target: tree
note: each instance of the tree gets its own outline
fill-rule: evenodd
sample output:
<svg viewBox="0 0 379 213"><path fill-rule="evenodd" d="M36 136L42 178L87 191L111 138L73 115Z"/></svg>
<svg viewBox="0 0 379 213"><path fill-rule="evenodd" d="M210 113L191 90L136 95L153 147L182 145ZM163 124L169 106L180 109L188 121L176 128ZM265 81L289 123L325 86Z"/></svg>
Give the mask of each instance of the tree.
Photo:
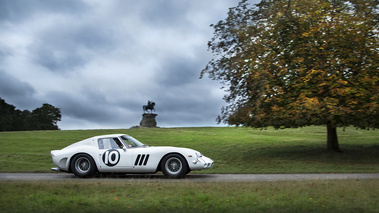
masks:
<svg viewBox="0 0 379 213"><path fill-rule="evenodd" d="M336 128L351 125L366 129L379 127L379 106L378 67L379 59L378 30L379 9L377 0L263 0L258 4L251 6L244 0L230 10L227 18L214 25L214 36L208 44L210 50L214 53L214 57L202 71L201 77L207 73L210 78L221 82L228 93L224 98L228 105L222 108L218 121L230 124L257 127L273 126L279 128L301 127L311 125L327 125L327 150L339 151L339 147Z"/></svg>
<svg viewBox="0 0 379 213"><path fill-rule="evenodd" d="M31 115L32 117L32 129L39 130L58 130L57 122L61 120L61 116L60 109L53 106L49 104L45 103L43 106L32 111Z"/></svg>
<svg viewBox="0 0 379 213"><path fill-rule="evenodd" d="M13 113L15 109L15 107L6 103L1 97L0 100L0 131L7 131L13 128Z"/></svg>
<svg viewBox="0 0 379 213"><path fill-rule="evenodd" d="M22 110L24 111L19 110L15 110L13 113L13 129L11 130L18 131L23 131L32 130L31 119L32 118L31 113L29 110Z"/></svg>
<svg viewBox="0 0 379 213"><path fill-rule="evenodd" d="M43 104L43 107L37 108L31 112L27 110L18 110L15 106L8 104L0 97L0 131L16 131L39 130L58 130L57 122L61 120L61 116L60 109L53 106L49 104Z"/></svg>

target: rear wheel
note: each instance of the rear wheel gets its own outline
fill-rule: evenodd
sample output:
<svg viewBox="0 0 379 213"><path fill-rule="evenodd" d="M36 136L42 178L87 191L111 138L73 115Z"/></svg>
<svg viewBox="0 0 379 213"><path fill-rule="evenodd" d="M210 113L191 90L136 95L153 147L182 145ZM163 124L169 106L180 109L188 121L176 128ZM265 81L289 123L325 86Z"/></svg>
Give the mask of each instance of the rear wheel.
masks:
<svg viewBox="0 0 379 213"><path fill-rule="evenodd" d="M82 178L86 177L90 177L93 176L96 170L95 162L94 161L91 156L90 156L86 154L80 154L76 156L75 156L71 162L71 169L75 176Z"/></svg>
<svg viewBox="0 0 379 213"><path fill-rule="evenodd" d="M161 169L164 175L169 178L181 178L185 176L188 172L188 166L186 161L181 155L177 154L171 154L164 157L161 163Z"/></svg>

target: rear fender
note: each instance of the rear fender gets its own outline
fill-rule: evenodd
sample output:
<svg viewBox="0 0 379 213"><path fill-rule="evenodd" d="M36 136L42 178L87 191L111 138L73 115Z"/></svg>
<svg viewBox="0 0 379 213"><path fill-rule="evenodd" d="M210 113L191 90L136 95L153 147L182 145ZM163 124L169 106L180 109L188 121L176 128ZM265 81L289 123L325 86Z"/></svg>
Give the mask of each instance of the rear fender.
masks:
<svg viewBox="0 0 379 213"><path fill-rule="evenodd" d="M70 160L69 161L69 165L68 169L69 167L69 172L72 173L71 163L72 159L76 158L74 157L80 154L84 154L87 155L92 158L92 159L95 163L96 172L98 172L98 169L96 161L90 154L83 152L79 152L81 153L76 153L75 155L71 156Z"/></svg>

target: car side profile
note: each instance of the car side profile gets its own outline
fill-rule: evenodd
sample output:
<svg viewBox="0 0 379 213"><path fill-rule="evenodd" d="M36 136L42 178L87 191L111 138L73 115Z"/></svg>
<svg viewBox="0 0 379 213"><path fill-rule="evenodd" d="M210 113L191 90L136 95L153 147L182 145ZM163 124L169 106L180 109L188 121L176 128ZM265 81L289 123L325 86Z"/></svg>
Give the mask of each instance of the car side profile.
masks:
<svg viewBox="0 0 379 213"><path fill-rule="evenodd" d="M60 150L55 150L51 151L52 161L56 167L51 169L54 171L60 171L72 173L76 176L81 178L86 177L90 177L97 173L129 173L151 174L160 171L168 178L181 178L192 171L197 170L210 169L213 165L213 160L204 156L199 152L193 149L173 147L149 147L131 136L122 134L107 135L95 136L75 143Z"/></svg>

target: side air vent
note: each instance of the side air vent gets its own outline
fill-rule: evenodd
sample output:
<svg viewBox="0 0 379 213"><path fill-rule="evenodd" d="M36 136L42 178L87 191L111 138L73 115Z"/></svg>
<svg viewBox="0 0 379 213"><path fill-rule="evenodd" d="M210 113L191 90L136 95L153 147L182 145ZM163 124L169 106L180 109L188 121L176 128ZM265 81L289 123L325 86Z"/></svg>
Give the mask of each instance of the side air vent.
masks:
<svg viewBox="0 0 379 213"><path fill-rule="evenodd" d="M138 154L134 164L134 166L138 166L136 165L141 166L146 166L147 163L149 158L149 154L145 155L146 154Z"/></svg>

